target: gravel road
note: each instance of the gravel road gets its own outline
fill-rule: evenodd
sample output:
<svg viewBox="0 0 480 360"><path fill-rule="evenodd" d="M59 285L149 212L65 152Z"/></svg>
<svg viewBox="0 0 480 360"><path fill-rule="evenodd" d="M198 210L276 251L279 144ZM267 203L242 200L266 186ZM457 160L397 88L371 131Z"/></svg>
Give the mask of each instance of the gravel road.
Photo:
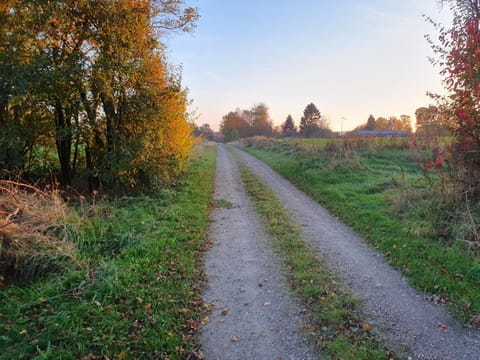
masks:
<svg viewBox="0 0 480 360"><path fill-rule="evenodd" d="M244 189L237 166L231 156L225 150L223 146L218 147L215 199L226 205L228 200L233 207L218 207L213 213L213 222L210 229L210 234L213 246L207 255L206 264L209 285L204 294L205 303L215 305L207 324L203 326L201 335L202 349L208 360L256 359L260 360L317 359L312 346L300 330L302 325L301 305L290 297L275 255L270 246Z"/></svg>
<svg viewBox="0 0 480 360"><path fill-rule="evenodd" d="M448 359L457 360L462 359L471 360L480 359L480 331L467 329L462 326L451 317L443 305L437 305L428 300L427 296L419 293L411 288L404 277L385 262L383 256L370 249L363 240L335 218L330 215L325 209L272 170L267 165L239 149L233 149L242 157L251 171L261 178L274 192L301 227L305 240L310 242L318 251L319 256L324 256L338 275L345 286L351 289L356 296L363 300L363 310L365 318L373 327L375 332L387 340L397 354L405 358L431 360ZM219 146L221 157L225 150Z"/></svg>

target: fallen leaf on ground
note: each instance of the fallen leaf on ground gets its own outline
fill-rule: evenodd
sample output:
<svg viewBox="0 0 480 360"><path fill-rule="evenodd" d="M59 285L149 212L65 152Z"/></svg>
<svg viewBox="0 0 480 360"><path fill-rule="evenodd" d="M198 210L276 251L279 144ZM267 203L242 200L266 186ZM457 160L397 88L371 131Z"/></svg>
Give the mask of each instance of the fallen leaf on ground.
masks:
<svg viewBox="0 0 480 360"><path fill-rule="evenodd" d="M205 360L206 358L205 354L201 351L199 350L195 352L190 353L186 359L187 360Z"/></svg>
<svg viewBox="0 0 480 360"><path fill-rule="evenodd" d="M236 336L232 336L231 341L234 342L238 342L239 340L240 339Z"/></svg>
<svg viewBox="0 0 480 360"><path fill-rule="evenodd" d="M92 354L94 353L90 353L86 355L81 358L81 360L98 360L102 359L103 360L103 357Z"/></svg>
<svg viewBox="0 0 480 360"><path fill-rule="evenodd" d="M192 329L196 329L198 326L197 322L195 320L191 319L187 320L187 322L188 326Z"/></svg>
<svg viewBox="0 0 480 360"><path fill-rule="evenodd" d="M223 316L226 316L228 314L229 308L224 308L221 312L220 314Z"/></svg>
<svg viewBox="0 0 480 360"><path fill-rule="evenodd" d="M444 324L440 322L438 322L437 325L437 327L443 330L446 330L447 328L448 327Z"/></svg>
<svg viewBox="0 0 480 360"><path fill-rule="evenodd" d="M479 328L480 328L480 316L475 316L477 317L473 317L470 322L474 327Z"/></svg>
<svg viewBox="0 0 480 360"><path fill-rule="evenodd" d="M362 323L362 329L367 332L370 332L372 329L371 325L367 323Z"/></svg>
<svg viewBox="0 0 480 360"><path fill-rule="evenodd" d="M211 311L215 309L216 307L216 305L212 303L208 304L204 304L204 307L206 311ZM188 312L188 309L187 310Z"/></svg>

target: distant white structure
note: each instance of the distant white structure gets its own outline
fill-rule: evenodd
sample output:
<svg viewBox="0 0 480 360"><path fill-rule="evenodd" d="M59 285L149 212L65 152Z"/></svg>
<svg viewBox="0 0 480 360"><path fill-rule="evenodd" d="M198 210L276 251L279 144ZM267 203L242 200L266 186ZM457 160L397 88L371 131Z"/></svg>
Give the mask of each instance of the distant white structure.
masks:
<svg viewBox="0 0 480 360"><path fill-rule="evenodd" d="M360 131L355 131L351 134L355 136L376 137L406 137L410 134L408 131L398 130L358 130Z"/></svg>

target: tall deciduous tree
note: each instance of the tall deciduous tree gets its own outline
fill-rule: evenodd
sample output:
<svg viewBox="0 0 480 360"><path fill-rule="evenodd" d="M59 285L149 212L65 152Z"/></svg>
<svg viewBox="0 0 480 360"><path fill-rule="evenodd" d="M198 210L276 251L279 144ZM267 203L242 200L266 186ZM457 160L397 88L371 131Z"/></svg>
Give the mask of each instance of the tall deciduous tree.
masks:
<svg viewBox="0 0 480 360"><path fill-rule="evenodd" d="M205 123L198 128L198 133L201 135L207 140L213 141L214 139L214 133L209 124L207 123Z"/></svg>
<svg viewBox="0 0 480 360"><path fill-rule="evenodd" d="M220 130L223 135L226 142L233 141L243 137L248 136L249 127L249 123L241 115L240 110L235 112L230 112L223 117L220 126Z"/></svg>
<svg viewBox="0 0 480 360"><path fill-rule="evenodd" d="M450 116L448 111L439 107L432 105L427 106L429 107L421 107L415 110L416 124L416 134L420 136L427 136L431 137L446 136L451 135L451 130L453 130Z"/></svg>
<svg viewBox="0 0 480 360"><path fill-rule="evenodd" d="M250 135L253 136L259 135L262 136L271 136L273 131L272 126L272 122L269 113L268 108L264 103L255 104L251 109L244 112L244 116L246 116L249 122L250 126Z"/></svg>
<svg viewBox="0 0 480 360"><path fill-rule="evenodd" d="M394 126L394 130L406 131L410 133L412 132L411 117L408 115L400 115L400 117L399 121L395 124L397 126Z"/></svg>
<svg viewBox="0 0 480 360"><path fill-rule="evenodd" d="M0 63L0 85L7 95L0 99L0 125L12 122L18 131L22 122L33 117L35 125L50 121L51 127L40 126L36 136L48 137L52 130L59 160L61 182L68 184L76 173L80 160L80 150L84 149L85 165L91 181L94 176L101 181L111 183L124 182L132 186L147 179L160 182L178 173L186 159L191 128L186 113L186 92L182 89L179 73L169 67L163 54L164 46L159 40L165 31L191 31L198 16L197 10L184 6L184 0L108 1L81 0L75 1L40 1L10 0L0 8L1 36ZM22 106L27 117L15 115L13 109ZM0 135L0 145L4 142Z"/></svg>
<svg viewBox="0 0 480 360"><path fill-rule="evenodd" d="M375 130L391 130L390 127L390 120L384 117L378 117L376 120Z"/></svg>

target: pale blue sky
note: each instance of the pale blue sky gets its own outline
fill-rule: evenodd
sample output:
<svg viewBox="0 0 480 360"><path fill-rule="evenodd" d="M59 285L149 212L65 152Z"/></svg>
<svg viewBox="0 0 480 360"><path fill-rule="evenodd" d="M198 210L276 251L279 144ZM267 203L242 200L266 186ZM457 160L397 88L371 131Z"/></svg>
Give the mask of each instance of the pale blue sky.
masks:
<svg viewBox="0 0 480 360"><path fill-rule="evenodd" d="M371 113L376 117L406 114L413 116L415 109L430 103L425 91L441 91L441 84L437 69L430 64L427 58L432 52L424 38L425 33L435 34L434 28L421 17L426 14L445 23L449 21L446 9L441 11L435 0L199 0L191 0L190 4L199 7L202 17L194 34L172 36L168 41L170 61L183 66L183 81L190 91L190 97L199 117L197 124L209 123L216 130L224 114L237 108L249 108L256 103L263 102L269 107L272 120L278 126L290 113L298 125L304 107L313 101L322 113L328 117L334 130L348 130L365 121Z"/></svg>

